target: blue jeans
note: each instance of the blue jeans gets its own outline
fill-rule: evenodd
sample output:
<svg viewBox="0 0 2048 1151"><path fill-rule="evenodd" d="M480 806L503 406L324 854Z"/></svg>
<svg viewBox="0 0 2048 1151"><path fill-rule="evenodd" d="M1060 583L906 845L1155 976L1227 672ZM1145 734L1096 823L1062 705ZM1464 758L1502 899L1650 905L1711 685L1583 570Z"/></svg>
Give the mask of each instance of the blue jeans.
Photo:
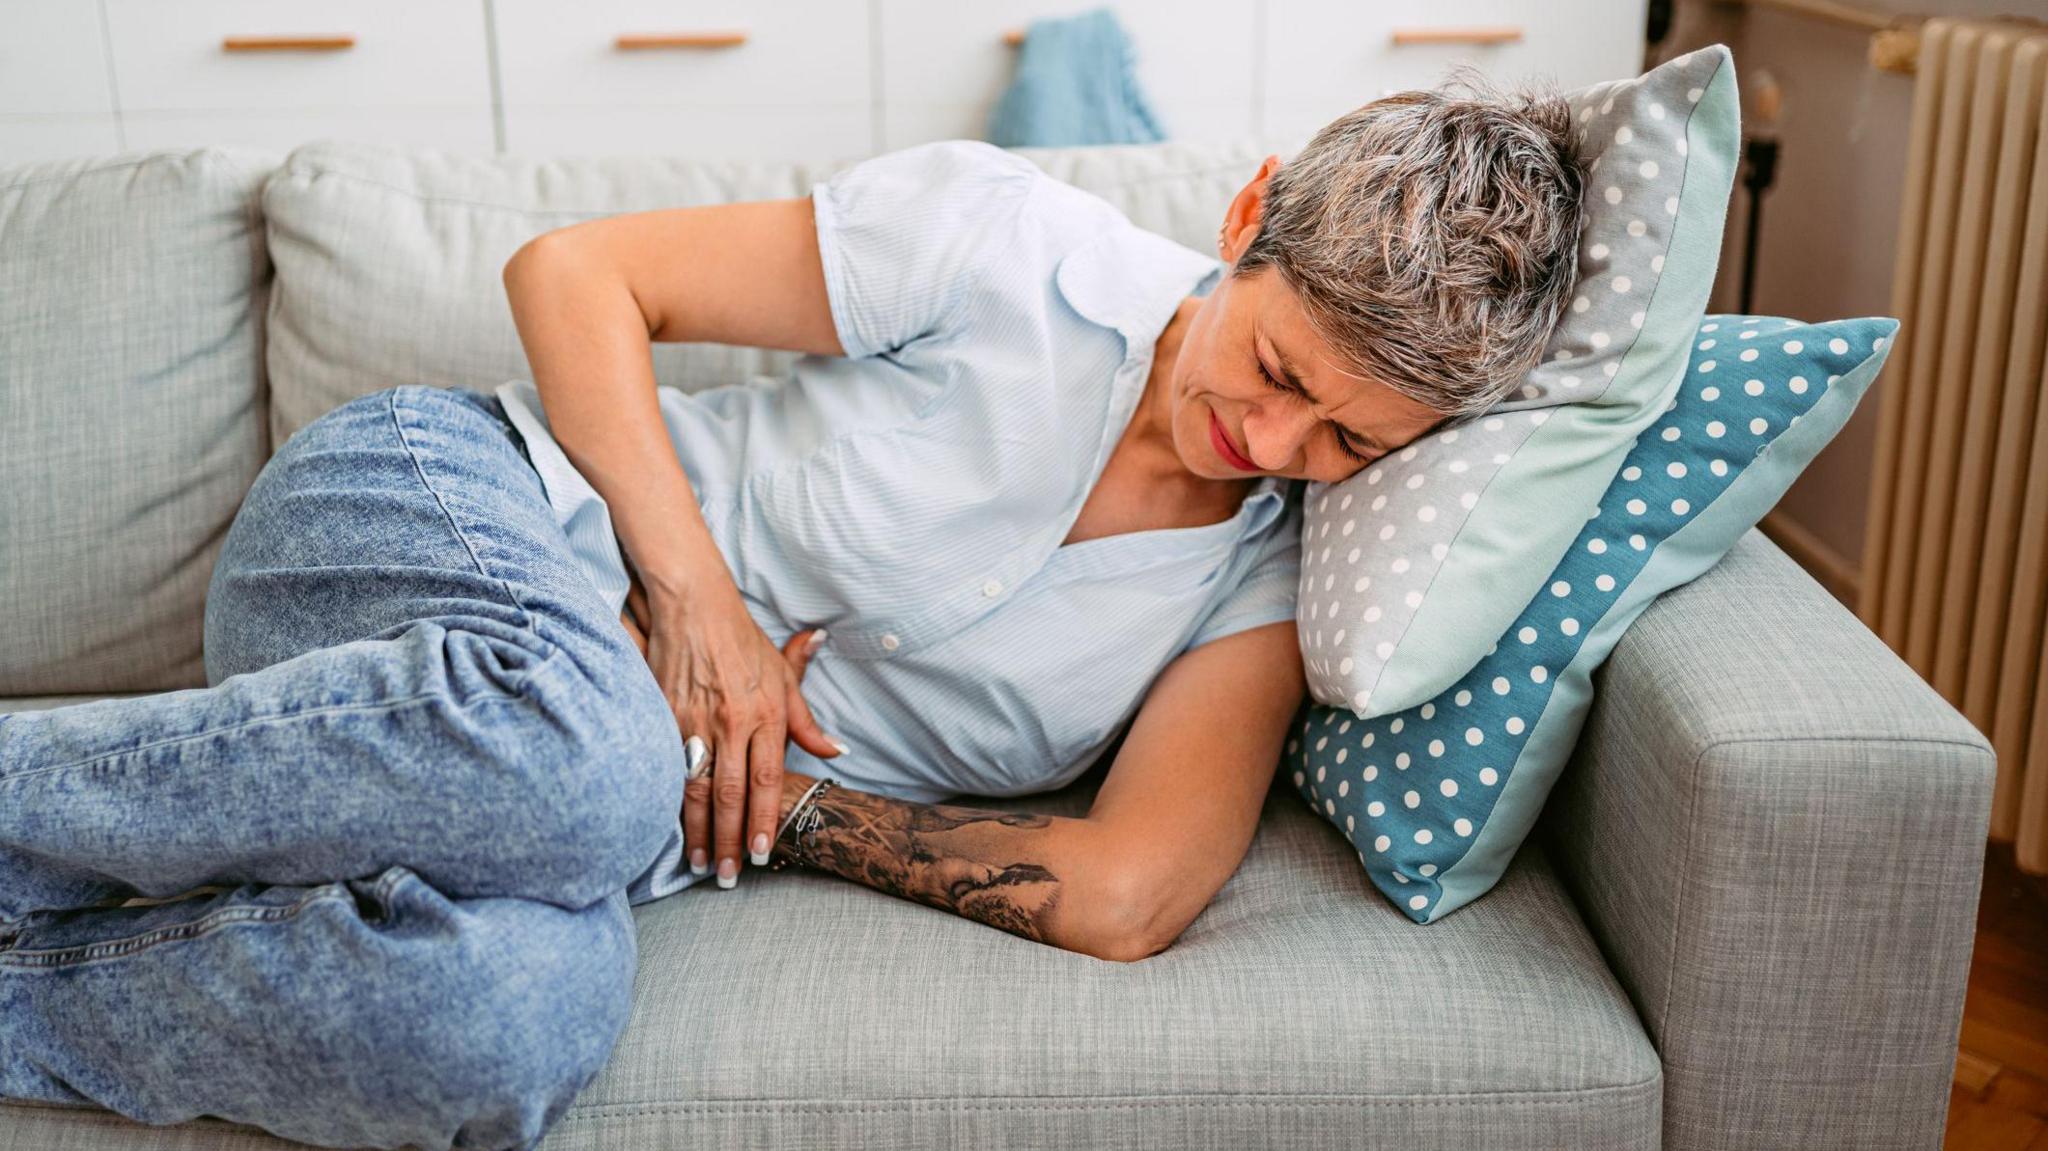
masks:
<svg viewBox="0 0 2048 1151"><path fill-rule="evenodd" d="M489 393L404 385L341 404L295 434L262 469L227 534L207 591L204 650L209 687L0 716L0 1097L107 1108L150 1125L214 1115L322 1146L531 1148L605 1062L629 1015L637 943L625 889L659 854L683 801L682 737L645 659L575 563L514 429ZM152 905L122 906L134 896L162 899L212 885L222 890Z"/></svg>

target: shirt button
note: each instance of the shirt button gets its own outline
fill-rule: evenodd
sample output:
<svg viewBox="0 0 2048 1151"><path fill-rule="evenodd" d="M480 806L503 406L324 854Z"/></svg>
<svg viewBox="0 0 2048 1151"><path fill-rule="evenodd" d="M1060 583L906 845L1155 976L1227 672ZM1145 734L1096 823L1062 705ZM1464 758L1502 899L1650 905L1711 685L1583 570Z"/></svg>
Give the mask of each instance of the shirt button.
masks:
<svg viewBox="0 0 2048 1151"><path fill-rule="evenodd" d="M998 596L1002 590L1002 585L999 580L989 579L983 586L982 590L984 595L991 598Z"/></svg>
<svg viewBox="0 0 2048 1151"><path fill-rule="evenodd" d="M889 633L882 636L881 641L883 647L888 650L896 650L899 646L900 642L898 637L894 633Z"/></svg>

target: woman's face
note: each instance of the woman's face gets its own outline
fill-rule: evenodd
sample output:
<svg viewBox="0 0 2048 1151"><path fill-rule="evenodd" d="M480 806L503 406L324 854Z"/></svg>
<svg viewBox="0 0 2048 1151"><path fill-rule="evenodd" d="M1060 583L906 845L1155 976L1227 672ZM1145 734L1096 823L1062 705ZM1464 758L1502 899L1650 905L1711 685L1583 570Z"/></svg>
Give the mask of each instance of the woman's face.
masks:
<svg viewBox="0 0 2048 1151"><path fill-rule="evenodd" d="M1176 355L1169 384L1174 447L1191 472L1210 479L1237 479L1266 474L1332 483L1348 478L1379 457L1412 441L1445 419L1445 415L1378 382L1346 373L1331 349L1310 326L1296 296L1273 268L1263 267L1248 275L1227 274L1209 295L1200 297ZM1256 175L1234 198L1219 234L1219 256L1233 265L1256 233L1267 180L1280 163L1275 155L1266 157Z"/></svg>
<svg viewBox="0 0 2048 1151"><path fill-rule="evenodd" d="M1345 373L1325 342L1309 327L1293 293L1271 268L1262 268L1249 277L1228 276L1202 301L1187 325L1169 383L1174 445L1189 470L1205 478L1227 479L1266 474L1332 483L1348 478L1379 457L1419 437L1444 419L1444 415L1372 380Z"/></svg>

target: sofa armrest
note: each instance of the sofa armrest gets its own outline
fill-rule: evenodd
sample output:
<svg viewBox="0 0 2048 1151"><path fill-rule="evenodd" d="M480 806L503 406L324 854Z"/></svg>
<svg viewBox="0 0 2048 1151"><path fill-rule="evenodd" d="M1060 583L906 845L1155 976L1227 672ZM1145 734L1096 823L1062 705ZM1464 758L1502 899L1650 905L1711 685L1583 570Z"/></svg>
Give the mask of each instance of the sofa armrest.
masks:
<svg viewBox="0 0 2048 1151"><path fill-rule="evenodd" d="M1974 934L1996 760L1986 738L1767 538L1752 528L1713 570L1651 603L1594 677L1596 697L1573 757L1542 815L1539 833L1658 1049L1665 1068L1665 1148L1940 1147Z"/></svg>

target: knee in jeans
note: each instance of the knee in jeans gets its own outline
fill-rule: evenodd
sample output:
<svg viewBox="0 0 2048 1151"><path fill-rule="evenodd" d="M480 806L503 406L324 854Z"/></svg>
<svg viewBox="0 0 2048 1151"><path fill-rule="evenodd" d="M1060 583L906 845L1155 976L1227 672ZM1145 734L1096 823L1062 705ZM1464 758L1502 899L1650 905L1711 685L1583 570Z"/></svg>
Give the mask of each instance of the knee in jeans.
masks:
<svg viewBox="0 0 2048 1151"><path fill-rule="evenodd" d="M379 1076L404 1089L398 1097L422 1108L415 1121L461 1148L524 1148L539 1138L557 1121L608 1060L630 1014L636 960L633 924L623 891L577 912L530 900L499 898L453 904L420 882L393 897L401 906L393 922L446 920L442 951L417 971L417 996L391 1002L410 1006L384 1021L374 1039Z"/></svg>
<svg viewBox="0 0 2048 1151"><path fill-rule="evenodd" d="M589 897L626 887L659 851L675 826L683 796L682 740L671 710L653 680L595 682L579 674L554 675L555 667L547 677L537 677L530 689L562 742L555 752L561 762L553 799L543 798L565 864L589 884Z"/></svg>

